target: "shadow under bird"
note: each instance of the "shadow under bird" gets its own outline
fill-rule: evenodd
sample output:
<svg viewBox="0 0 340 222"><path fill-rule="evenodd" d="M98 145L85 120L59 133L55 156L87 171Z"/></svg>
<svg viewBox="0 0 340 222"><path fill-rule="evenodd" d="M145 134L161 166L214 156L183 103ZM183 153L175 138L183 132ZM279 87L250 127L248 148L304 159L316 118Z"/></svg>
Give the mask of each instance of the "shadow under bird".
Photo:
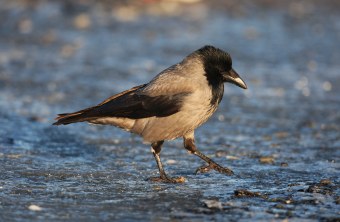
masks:
<svg viewBox="0 0 340 222"><path fill-rule="evenodd" d="M232 67L232 60L229 54L219 49L212 46L205 46L190 54L180 62L166 69L153 78L149 83L137 86L112 96L95 106L71 113L59 114L54 125L64 125L79 122L88 122L94 124L112 125L142 136L145 142L151 143L151 149L157 163L160 175L159 177L149 178L153 181L169 182L171 183L184 182L184 177L173 178L169 177L164 170L160 158L160 154L162 145L165 140L172 140L183 136L185 149L204 160L207 164L197 169L196 172L206 172L212 169L224 174L231 175L233 174L232 170L221 166L200 152L195 145L194 130L208 120L216 110L223 97L224 91L224 83L227 82L234 84L244 89L248 87Z"/></svg>

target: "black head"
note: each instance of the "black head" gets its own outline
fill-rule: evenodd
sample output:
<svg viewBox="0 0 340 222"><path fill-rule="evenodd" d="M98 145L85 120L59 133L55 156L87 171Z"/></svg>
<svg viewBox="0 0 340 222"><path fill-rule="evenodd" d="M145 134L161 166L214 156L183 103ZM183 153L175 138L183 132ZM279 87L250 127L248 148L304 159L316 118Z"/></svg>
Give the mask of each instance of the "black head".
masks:
<svg viewBox="0 0 340 222"><path fill-rule="evenodd" d="M200 55L203 61L204 67L206 74L207 79L210 85L214 87L223 83L224 82L229 82L234 84L242 88L246 89L247 87L244 82L237 73L232 67L232 60L229 54L219 49L212 46L205 46L195 52Z"/></svg>

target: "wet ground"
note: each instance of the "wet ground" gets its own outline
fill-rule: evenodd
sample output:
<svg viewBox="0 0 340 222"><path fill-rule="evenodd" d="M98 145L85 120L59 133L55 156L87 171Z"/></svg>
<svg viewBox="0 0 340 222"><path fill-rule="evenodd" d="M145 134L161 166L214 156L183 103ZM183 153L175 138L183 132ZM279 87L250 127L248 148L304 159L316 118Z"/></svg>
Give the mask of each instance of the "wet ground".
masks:
<svg viewBox="0 0 340 222"><path fill-rule="evenodd" d="M189 3L146 1L122 1L95 3L88 1L15 1L1 2L0 8L0 221L94 221L118 220L123 221L157 221L161 220L182 221L224 220L239 221L287 220L292 221L340 221L339 161L340 147L340 4L335 1L263 1L216 1ZM212 172L194 176L194 170L203 163L200 159L185 152L181 139L165 143L162 155L166 170L170 175L187 177L184 184L164 184L145 181L148 177L157 175L158 171L149 147L143 144L140 138L115 128L80 124L57 127L50 125L57 113L73 111L96 104L111 95L132 86L146 82L159 72L205 44L211 44L229 51L233 58L233 65L250 87L245 91L232 85L226 85L224 98L216 114L196 132L197 145L201 151L235 172L235 176L227 176Z"/></svg>

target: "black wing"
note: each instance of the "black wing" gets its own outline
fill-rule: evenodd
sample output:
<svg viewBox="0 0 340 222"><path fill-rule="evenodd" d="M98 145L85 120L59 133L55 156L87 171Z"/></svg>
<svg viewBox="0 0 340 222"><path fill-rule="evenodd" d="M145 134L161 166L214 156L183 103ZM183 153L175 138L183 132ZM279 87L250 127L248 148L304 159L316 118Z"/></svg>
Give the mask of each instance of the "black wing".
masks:
<svg viewBox="0 0 340 222"><path fill-rule="evenodd" d="M140 89L141 89L146 85L141 85L111 97L98 105L73 113L65 114L61 114L55 119L58 121L53 124L55 125L66 124L91 120L98 118L109 117L121 117L135 119L145 118L154 116L163 117L171 115L177 112L181 109L184 97L188 95L188 93L181 93L170 95L151 96L141 93Z"/></svg>
<svg viewBox="0 0 340 222"><path fill-rule="evenodd" d="M89 115L99 117L124 117L133 119L137 119L150 117L155 116L159 117L163 117L171 115L179 111L182 105L183 98L187 95L187 93L183 93L172 95L164 95L153 97L147 95L132 93L125 95L117 98L97 107L87 114Z"/></svg>

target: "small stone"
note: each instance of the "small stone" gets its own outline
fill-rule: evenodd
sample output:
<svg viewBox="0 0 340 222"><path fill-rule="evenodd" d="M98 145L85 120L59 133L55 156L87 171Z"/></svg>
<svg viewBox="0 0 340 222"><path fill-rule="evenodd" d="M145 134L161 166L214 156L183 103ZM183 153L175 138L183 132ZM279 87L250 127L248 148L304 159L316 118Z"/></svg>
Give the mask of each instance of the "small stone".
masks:
<svg viewBox="0 0 340 222"><path fill-rule="evenodd" d="M239 189L241 190L235 190L234 193L235 197L260 197L265 198L267 197L258 192L254 192L243 189Z"/></svg>
<svg viewBox="0 0 340 222"><path fill-rule="evenodd" d="M284 202L287 204L291 204L292 202L293 201L289 199Z"/></svg>
<svg viewBox="0 0 340 222"><path fill-rule="evenodd" d="M283 167L288 167L288 163L284 162L281 162L280 166Z"/></svg>
<svg viewBox="0 0 340 222"><path fill-rule="evenodd" d="M32 211L41 211L42 209L40 206L32 204L33 205L31 205L27 208Z"/></svg>
<svg viewBox="0 0 340 222"><path fill-rule="evenodd" d="M226 159L231 160L238 160L241 158L234 156L228 155L227 154Z"/></svg>
<svg viewBox="0 0 340 222"><path fill-rule="evenodd" d="M5 156L8 158L15 159L17 159L22 157L22 154L9 154Z"/></svg>
<svg viewBox="0 0 340 222"><path fill-rule="evenodd" d="M264 157L260 157L259 162L263 164L273 164L274 162L274 157L268 156L262 156Z"/></svg>
<svg viewBox="0 0 340 222"><path fill-rule="evenodd" d="M322 181L321 179L319 183L322 185L331 185L332 183L333 182L329 179L322 179Z"/></svg>
<svg viewBox="0 0 340 222"><path fill-rule="evenodd" d="M223 208L222 203L220 201L216 200L203 200L203 202L206 206L207 207L210 209L217 209L222 210Z"/></svg>
<svg viewBox="0 0 340 222"><path fill-rule="evenodd" d="M310 193L319 193L325 195L332 195L334 192L334 187L324 184L318 183L317 184L313 184L308 187L305 192Z"/></svg>
<svg viewBox="0 0 340 222"><path fill-rule="evenodd" d="M172 159L170 159L166 161L167 164L172 165L177 163L177 161Z"/></svg>
<svg viewBox="0 0 340 222"><path fill-rule="evenodd" d="M276 204L275 207L279 209L285 209L285 206L281 204Z"/></svg>
<svg viewBox="0 0 340 222"><path fill-rule="evenodd" d="M215 156L218 157L223 157L227 156L228 152L223 150L219 150L215 152Z"/></svg>
<svg viewBox="0 0 340 222"><path fill-rule="evenodd" d="M179 176L181 177L176 178L176 181L179 183L184 183L186 181L185 177Z"/></svg>
<svg viewBox="0 0 340 222"><path fill-rule="evenodd" d="M163 187L159 186L153 186L153 190L158 191L164 190L163 189Z"/></svg>

